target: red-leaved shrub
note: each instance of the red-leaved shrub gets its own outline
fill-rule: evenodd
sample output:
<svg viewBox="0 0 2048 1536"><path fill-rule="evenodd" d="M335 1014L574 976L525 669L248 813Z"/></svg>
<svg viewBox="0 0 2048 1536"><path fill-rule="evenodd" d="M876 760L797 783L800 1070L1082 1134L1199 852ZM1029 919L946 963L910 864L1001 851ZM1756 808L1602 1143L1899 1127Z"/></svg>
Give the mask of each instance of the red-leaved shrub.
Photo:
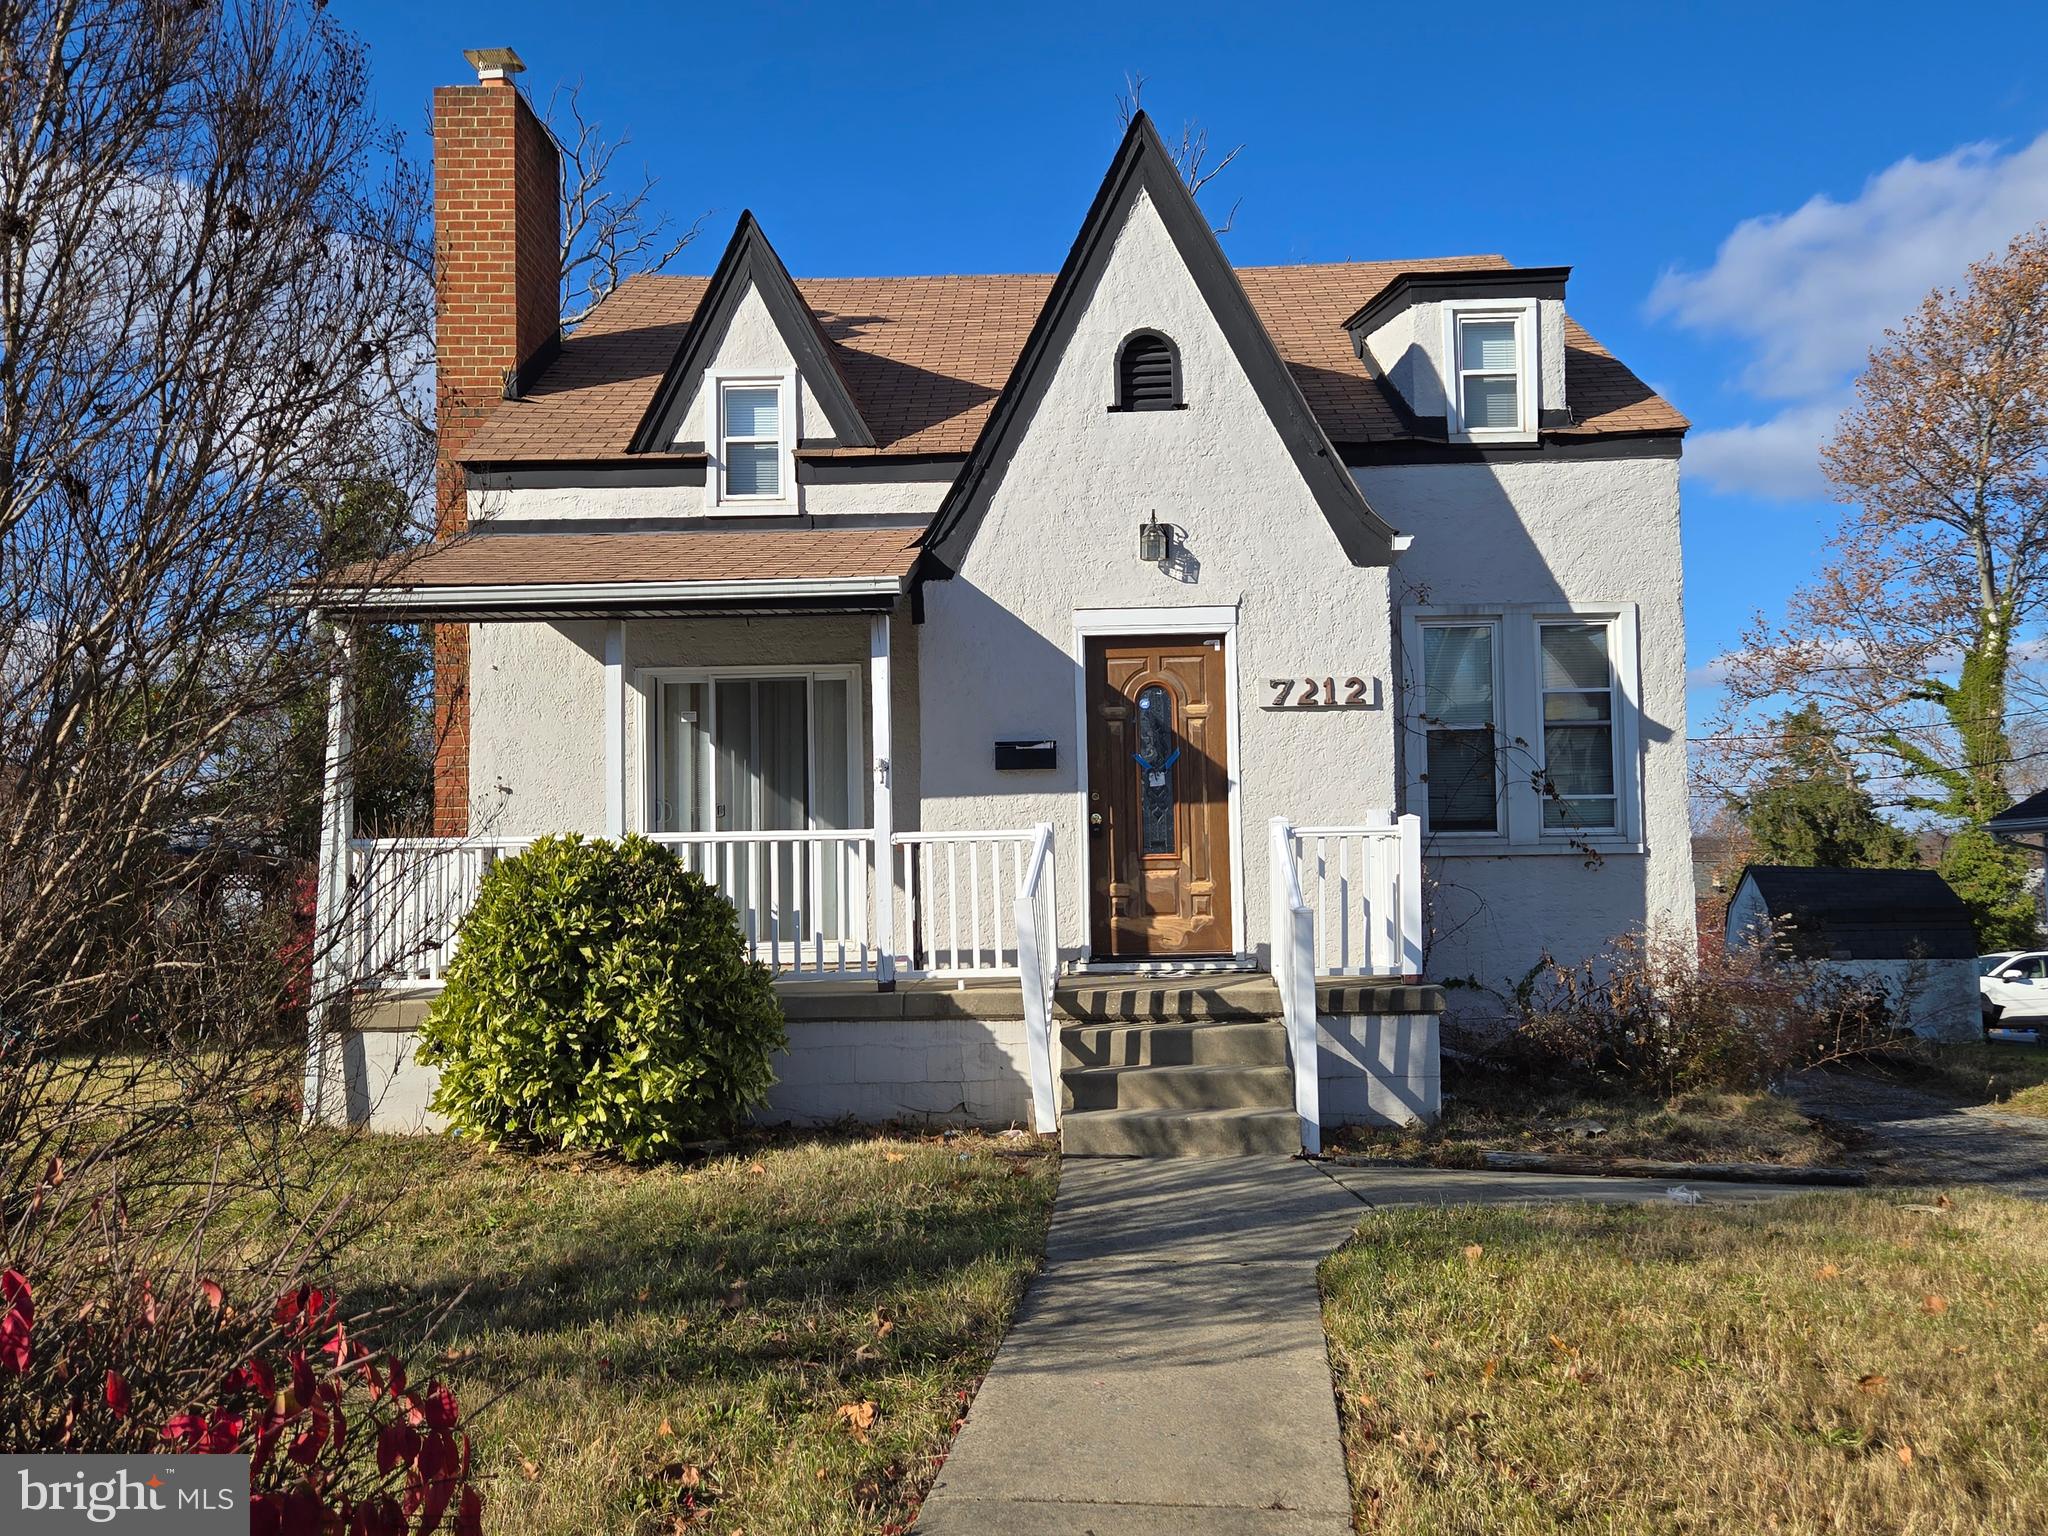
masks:
<svg viewBox="0 0 2048 1536"><path fill-rule="evenodd" d="M332 1297L308 1285L282 1294L267 1313L240 1313L211 1279L159 1283L131 1269L105 1293L80 1300L74 1283L62 1308L38 1311L32 1278L10 1268L0 1280L0 1418L7 1450L244 1453L251 1457L251 1531L257 1536L423 1536L442 1529L469 1536L481 1531L481 1493L471 1476L471 1447L454 1394L439 1381L413 1385L402 1359L364 1346Z"/></svg>

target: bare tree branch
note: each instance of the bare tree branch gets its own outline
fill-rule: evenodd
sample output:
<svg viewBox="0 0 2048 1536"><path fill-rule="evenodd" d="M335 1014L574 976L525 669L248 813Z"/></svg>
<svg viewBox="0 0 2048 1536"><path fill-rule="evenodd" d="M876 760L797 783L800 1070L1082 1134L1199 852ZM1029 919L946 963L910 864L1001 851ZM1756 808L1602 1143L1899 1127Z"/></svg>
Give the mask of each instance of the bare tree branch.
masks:
<svg viewBox="0 0 2048 1536"><path fill-rule="evenodd" d="M562 328L570 332L629 275L638 272L660 272L698 237L708 214L701 214L686 227L677 227L666 213L657 211L651 200L657 179L644 172L638 185L629 191L613 183L614 162L630 140L627 134L609 140L581 108L581 82L555 90L544 118L561 147L562 207L561 281Z"/></svg>
<svg viewBox="0 0 2048 1536"><path fill-rule="evenodd" d="M1246 146L1240 142L1211 165L1208 136L1197 120L1191 118L1183 121L1178 142L1168 149L1172 160L1191 196L1198 198L1205 188L1233 163ZM1126 72L1125 90L1116 97L1119 124L1126 130L1142 108L1142 94L1147 78L1142 72ZM1233 202L1223 223L1211 226L1217 235L1226 234L1233 228L1237 212L1242 202L1241 198Z"/></svg>

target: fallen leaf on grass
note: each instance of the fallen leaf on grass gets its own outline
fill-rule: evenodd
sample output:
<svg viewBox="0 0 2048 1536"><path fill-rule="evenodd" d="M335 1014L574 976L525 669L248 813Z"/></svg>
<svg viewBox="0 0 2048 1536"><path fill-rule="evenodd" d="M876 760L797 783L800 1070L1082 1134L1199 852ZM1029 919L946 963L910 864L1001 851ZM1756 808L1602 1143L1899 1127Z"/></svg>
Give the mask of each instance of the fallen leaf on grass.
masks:
<svg viewBox="0 0 2048 1536"><path fill-rule="evenodd" d="M1482 1368L1483 1379L1492 1380L1497 1376L1500 1362L1496 1359L1487 1359Z"/></svg>
<svg viewBox="0 0 2048 1536"><path fill-rule="evenodd" d="M1949 1304L1946 1298L1937 1294L1929 1294L1922 1299L1921 1306L1922 1310L1932 1316L1939 1316L1947 1311Z"/></svg>
<svg viewBox="0 0 2048 1536"><path fill-rule="evenodd" d="M523 1475L530 1481L538 1480L541 1468L532 1459L521 1457L520 1465Z"/></svg>
<svg viewBox="0 0 2048 1536"><path fill-rule="evenodd" d="M1568 1356L1575 1356L1579 1353L1575 1348L1569 1345L1556 1334L1550 1334L1549 1343L1555 1351Z"/></svg>
<svg viewBox="0 0 2048 1536"><path fill-rule="evenodd" d="M1483 1245L1476 1243L1472 1243L1465 1246L1462 1251L1467 1264L1476 1264L1483 1254L1484 1250Z"/></svg>
<svg viewBox="0 0 2048 1536"><path fill-rule="evenodd" d="M906 1160L907 1154L900 1151L884 1151L884 1162L895 1163Z"/></svg>
<svg viewBox="0 0 2048 1536"><path fill-rule="evenodd" d="M841 1404L836 1411L837 1417L846 1422L856 1439L863 1443L867 1441L866 1430L874 1424L878 1408L871 1399L856 1403Z"/></svg>
<svg viewBox="0 0 2048 1536"><path fill-rule="evenodd" d="M1838 1265L1831 1262L1822 1265L1816 1271L1816 1278L1822 1280L1831 1280L1838 1277L1841 1271Z"/></svg>
<svg viewBox="0 0 2048 1536"><path fill-rule="evenodd" d="M1914 1455L1912 1447L1908 1444L1901 1444L1897 1449L1897 1455L1901 1465L1909 1467L1912 1463Z"/></svg>
<svg viewBox="0 0 2048 1536"><path fill-rule="evenodd" d="M874 1314L874 1321L877 1337L885 1338L895 1330L895 1320L885 1310L877 1310Z"/></svg>
<svg viewBox="0 0 2048 1536"><path fill-rule="evenodd" d="M765 1165L760 1162L756 1161L749 1164L746 1171L753 1174L764 1174L768 1171Z"/></svg>
<svg viewBox="0 0 2048 1536"><path fill-rule="evenodd" d="M1857 1383L1859 1390L1873 1395L1882 1393L1888 1385L1885 1374L1873 1372L1860 1377Z"/></svg>
<svg viewBox="0 0 2048 1536"><path fill-rule="evenodd" d="M672 1437L674 1433L670 1420L665 1416L660 1422L658 1433L665 1437Z"/></svg>

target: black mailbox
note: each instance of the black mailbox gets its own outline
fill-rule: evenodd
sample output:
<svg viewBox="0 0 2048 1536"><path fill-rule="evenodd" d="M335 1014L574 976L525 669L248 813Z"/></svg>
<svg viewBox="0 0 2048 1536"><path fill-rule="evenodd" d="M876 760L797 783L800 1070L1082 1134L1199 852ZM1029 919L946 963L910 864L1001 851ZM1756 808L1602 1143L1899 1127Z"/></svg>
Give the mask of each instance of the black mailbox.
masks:
<svg viewBox="0 0 2048 1536"><path fill-rule="evenodd" d="M998 770L1051 770L1057 767L1057 740L1049 739L1031 740L997 740L994 745L994 767Z"/></svg>

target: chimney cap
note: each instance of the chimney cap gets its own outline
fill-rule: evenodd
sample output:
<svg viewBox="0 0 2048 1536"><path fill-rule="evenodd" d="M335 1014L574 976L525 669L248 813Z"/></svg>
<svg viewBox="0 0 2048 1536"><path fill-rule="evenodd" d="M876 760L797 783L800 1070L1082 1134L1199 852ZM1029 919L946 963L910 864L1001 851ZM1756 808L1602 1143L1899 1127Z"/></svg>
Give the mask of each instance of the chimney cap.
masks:
<svg viewBox="0 0 2048 1536"><path fill-rule="evenodd" d="M464 57L476 70L480 84L504 81L526 69L515 49L504 47L465 50Z"/></svg>

